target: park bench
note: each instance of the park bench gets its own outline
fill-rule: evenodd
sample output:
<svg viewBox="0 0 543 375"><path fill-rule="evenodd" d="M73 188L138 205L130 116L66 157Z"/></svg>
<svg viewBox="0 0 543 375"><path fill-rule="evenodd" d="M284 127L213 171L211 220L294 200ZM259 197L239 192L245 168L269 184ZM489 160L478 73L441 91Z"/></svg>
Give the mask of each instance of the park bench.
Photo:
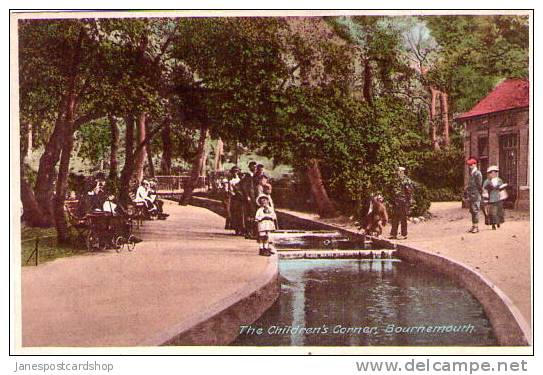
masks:
<svg viewBox="0 0 543 375"><path fill-rule="evenodd" d="M77 211L79 204L79 200L75 199L67 199L64 204L65 212L66 212L68 228L70 229L72 228L76 231L78 240L85 241L88 231L89 226L85 216L80 216Z"/></svg>

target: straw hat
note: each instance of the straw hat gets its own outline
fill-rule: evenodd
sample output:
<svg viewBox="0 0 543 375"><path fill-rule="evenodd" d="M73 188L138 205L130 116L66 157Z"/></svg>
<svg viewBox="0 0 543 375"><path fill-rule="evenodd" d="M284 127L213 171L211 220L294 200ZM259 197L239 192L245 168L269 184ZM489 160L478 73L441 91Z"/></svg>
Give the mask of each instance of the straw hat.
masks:
<svg viewBox="0 0 543 375"><path fill-rule="evenodd" d="M493 166L488 167L487 169L487 173L494 172L492 171L498 172L499 170L498 166L493 165Z"/></svg>
<svg viewBox="0 0 543 375"><path fill-rule="evenodd" d="M256 200L257 203L260 204L261 199L265 198L265 200L266 198L269 202L270 198L269 196L265 194L262 194L258 196Z"/></svg>

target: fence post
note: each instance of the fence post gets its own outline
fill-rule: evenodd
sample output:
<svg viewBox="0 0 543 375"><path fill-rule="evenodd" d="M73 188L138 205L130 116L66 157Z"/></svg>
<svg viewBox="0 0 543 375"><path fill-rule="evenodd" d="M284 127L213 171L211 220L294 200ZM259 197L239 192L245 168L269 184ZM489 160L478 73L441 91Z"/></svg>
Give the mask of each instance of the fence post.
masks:
<svg viewBox="0 0 543 375"><path fill-rule="evenodd" d="M39 250L39 237L36 238L34 253L35 251L35 266L38 266Z"/></svg>

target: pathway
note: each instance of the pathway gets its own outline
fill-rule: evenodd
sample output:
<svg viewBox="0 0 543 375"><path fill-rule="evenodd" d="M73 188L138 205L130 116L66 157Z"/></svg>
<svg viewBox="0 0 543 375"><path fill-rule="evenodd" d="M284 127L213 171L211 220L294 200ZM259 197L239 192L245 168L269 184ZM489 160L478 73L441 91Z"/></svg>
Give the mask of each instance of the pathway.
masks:
<svg viewBox="0 0 543 375"><path fill-rule="evenodd" d="M60 259L34 267L23 267L21 272L22 282L22 346L62 346L71 347L128 346L141 345L185 321L197 319L199 313L247 288L268 269L272 258L258 256L256 243L232 235L224 230L224 219L208 210L191 206L180 206L172 202L166 202L164 210L172 215L166 221L150 221L144 223L140 235L145 241L137 245L134 251L117 253L113 250L84 256L77 256Z"/></svg>

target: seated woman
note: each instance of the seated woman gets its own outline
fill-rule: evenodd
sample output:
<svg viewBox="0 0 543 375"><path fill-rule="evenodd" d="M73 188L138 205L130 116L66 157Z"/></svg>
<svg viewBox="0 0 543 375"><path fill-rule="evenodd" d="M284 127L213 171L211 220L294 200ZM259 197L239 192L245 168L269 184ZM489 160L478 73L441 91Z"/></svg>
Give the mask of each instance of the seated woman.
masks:
<svg viewBox="0 0 543 375"><path fill-rule="evenodd" d="M105 200L105 194L103 188L103 183L100 181L94 181L94 180L89 183L88 187L88 191L81 194L79 205L77 209L77 214L82 217L92 212L98 211L102 211L103 203Z"/></svg>
<svg viewBox="0 0 543 375"><path fill-rule="evenodd" d="M102 211L107 212L109 212L115 215L116 214L123 214L124 212L121 207L116 203L115 196L112 194L108 194L106 199L103 204Z"/></svg>
<svg viewBox="0 0 543 375"><path fill-rule="evenodd" d="M158 213L158 218L163 220L170 215L163 212L163 206L164 202L160 199L157 196L157 191L156 193L157 180L153 179L149 181L149 188L147 192L148 198L150 202L154 204L157 209Z"/></svg>
<svg viewBox="0 0 543 375"><path fill-rule="evenodd" d="M150 215L156 215L158 212L158 210L152 201L148 194L149 188L149 183L147 180L143 180L138 188L136 192L136 196L133 202L142 204L146 207L147 211Z"/></svg>

